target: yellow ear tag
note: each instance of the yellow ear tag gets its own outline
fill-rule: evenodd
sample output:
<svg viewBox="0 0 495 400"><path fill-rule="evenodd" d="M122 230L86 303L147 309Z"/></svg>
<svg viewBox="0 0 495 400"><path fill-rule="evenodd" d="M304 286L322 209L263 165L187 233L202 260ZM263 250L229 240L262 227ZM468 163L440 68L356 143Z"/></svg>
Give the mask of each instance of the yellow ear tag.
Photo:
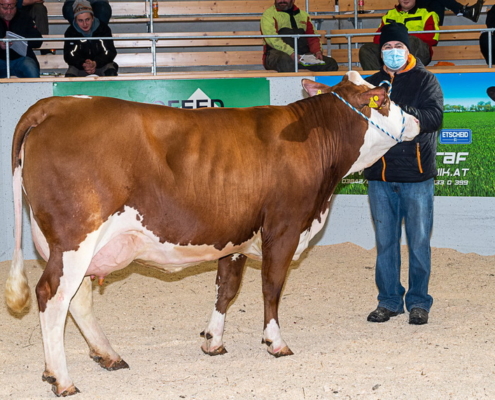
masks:
<svg viewBox="0 0 495 400"><path fill-rule="evenodd" d="M371 108L379 108L378 104L375 102L380 98L376 95L372 97L370 97L370 101L368 106Z"/></svg>
<svg viewBox="0 0 495 400"><path fill-rule="evenodd" d="M317 95L321 95L322 93L321 89L318 89L317 93L315 94Z"/></svg>

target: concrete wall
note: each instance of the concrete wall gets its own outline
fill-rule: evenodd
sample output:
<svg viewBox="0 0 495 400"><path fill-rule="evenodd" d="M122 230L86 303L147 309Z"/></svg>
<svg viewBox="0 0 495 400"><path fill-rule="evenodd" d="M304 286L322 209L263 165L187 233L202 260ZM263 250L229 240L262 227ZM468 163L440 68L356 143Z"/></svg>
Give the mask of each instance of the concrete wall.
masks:
<svg viewBox="0 0 495 400"><path fill-rule="evenodd" d="M495 255L495 198L459 197L435 197L435 218L432 242L433 247L449 248L464 252L473 252L483 255ZM52 95L52 82L41 83L0 83L1 92L0 101L0 209L2 213L2 229L0 233L0 261L11 259L13 248L13 229L14 225L10 155L12 135L16 124L23 113L38 100ZM336 195L332 201L330 216L325 227L312 242L317 245L324 245L351 242L368 249L374 247L374 237L367 196L359 195ZM282 105L300 99L302 95L300 81L303 77L270 77L271 105ZM31 259L38 257L32 244L27 210L24 206L23 237L24 258Z"/></svg>

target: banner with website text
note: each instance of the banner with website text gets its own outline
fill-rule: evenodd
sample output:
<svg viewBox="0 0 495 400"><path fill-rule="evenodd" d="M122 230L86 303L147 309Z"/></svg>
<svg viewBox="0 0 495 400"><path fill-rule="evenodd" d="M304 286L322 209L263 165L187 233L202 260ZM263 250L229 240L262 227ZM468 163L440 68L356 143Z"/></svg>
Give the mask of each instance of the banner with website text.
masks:
<svg viewBox="0 0 495 400"><path fill-rule="evenodd" d="M438 133L437 162L438 175L435 180L435 195L446 196L470 196L495 197L495 172L493 167L495 152L495 103L487 96L487 88L495 85L495 79L486 81L487 74L477 73L447 73L436 75L441 85L444 95L444 115L442 127ZM339 194L367 194L367 183L362 174L357 173L344 178L336 191ZM341 76L330 76L326 77L317 77L316 81L332 86L341 81Z"/></svg>

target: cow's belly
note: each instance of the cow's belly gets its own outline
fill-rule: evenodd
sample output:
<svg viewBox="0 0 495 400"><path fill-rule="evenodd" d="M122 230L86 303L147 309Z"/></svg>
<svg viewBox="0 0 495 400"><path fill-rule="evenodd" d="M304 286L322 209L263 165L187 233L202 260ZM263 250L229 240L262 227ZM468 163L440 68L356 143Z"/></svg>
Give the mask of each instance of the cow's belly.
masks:
<svg viewBox="0 0 495 400"><path fill-rule="evenodd" d="M159 238L142 224L142 217L137 210L126 206L123 212L113 215L94 232L90 234L86 240L90 241L90 237L98 237L86 274L95 276L104 277L114 271L125 267L134 260L172 272L178 271L184 268L201 262L215 260L231 254L240 253L256 260L262 259L261 231L253 232L253 236L240 245L229 243L222 249L218 249L211 245L182 245L166 242L160 242ZM298 247L293 257L295 261L300 255L308 246L309 242L322 227L328 214L328 208L319 221L315 220L310 229L300 235ZM39 228L33 230L37 232L37 242L43 244L37 248L43 248L44 258L48 256L48 248ZM79 247L86 248L83 241Z"/></svg>

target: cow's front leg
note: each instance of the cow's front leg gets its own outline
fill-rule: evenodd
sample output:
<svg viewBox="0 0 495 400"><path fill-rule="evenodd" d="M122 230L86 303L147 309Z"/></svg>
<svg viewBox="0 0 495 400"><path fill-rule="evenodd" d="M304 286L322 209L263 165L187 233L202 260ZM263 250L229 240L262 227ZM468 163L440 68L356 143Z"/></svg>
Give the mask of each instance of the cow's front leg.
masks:
<svg viewBox="0 0 495 400"><path fill-rule="evenodd" d="M124 368L129 368L128 364L115 352L97 321L93 311L93 296L92 285L90 277L85 277L74 298L72 299L69 310L71 314L86 340L90 349L90 357L102 367L108 370L116 370Z"/></svg>
<svg viewBox="0 0 495 400"><path fill-rule="evenodd" d="M234 254L223 258L218 261L218 268L216 282L217 297L212 314L206 329L200 335L205 338L202 347L203 352L210 355L221 355L227 352L223 344L223 337L225 318L229 304L236 295L239 289L246 260L246 256L239 254Z"/></svg>
<svg viewBox="0 0 495 400"><path fill-rule="evenodd" d="M297 246L298 240L281 240L276 245L274 242L267 246L263 241L262 280L262 286L264 302L264 332L262 342L267 344L269 353L276 357L291 355L294 354L283 339L282 339L278 317L278 308L282 289L285 282L288 269Z"/></svg>
<svg viewBox="0 0 495 400"><path fill-rule="evenodd" d="M86 266L82 267L80 263L75 262L74 268L64 268L66 252L62 262L62 252L52 251L46 267L37 285L36 289L45 356L45 369L42 379L52 385L52 389L57 396L66 396L75 394L79 392L72 382L68 372L64 347L64 328L70 302L78 288L83 278ZM82 271L77 267L81 267Z"/></svg>

